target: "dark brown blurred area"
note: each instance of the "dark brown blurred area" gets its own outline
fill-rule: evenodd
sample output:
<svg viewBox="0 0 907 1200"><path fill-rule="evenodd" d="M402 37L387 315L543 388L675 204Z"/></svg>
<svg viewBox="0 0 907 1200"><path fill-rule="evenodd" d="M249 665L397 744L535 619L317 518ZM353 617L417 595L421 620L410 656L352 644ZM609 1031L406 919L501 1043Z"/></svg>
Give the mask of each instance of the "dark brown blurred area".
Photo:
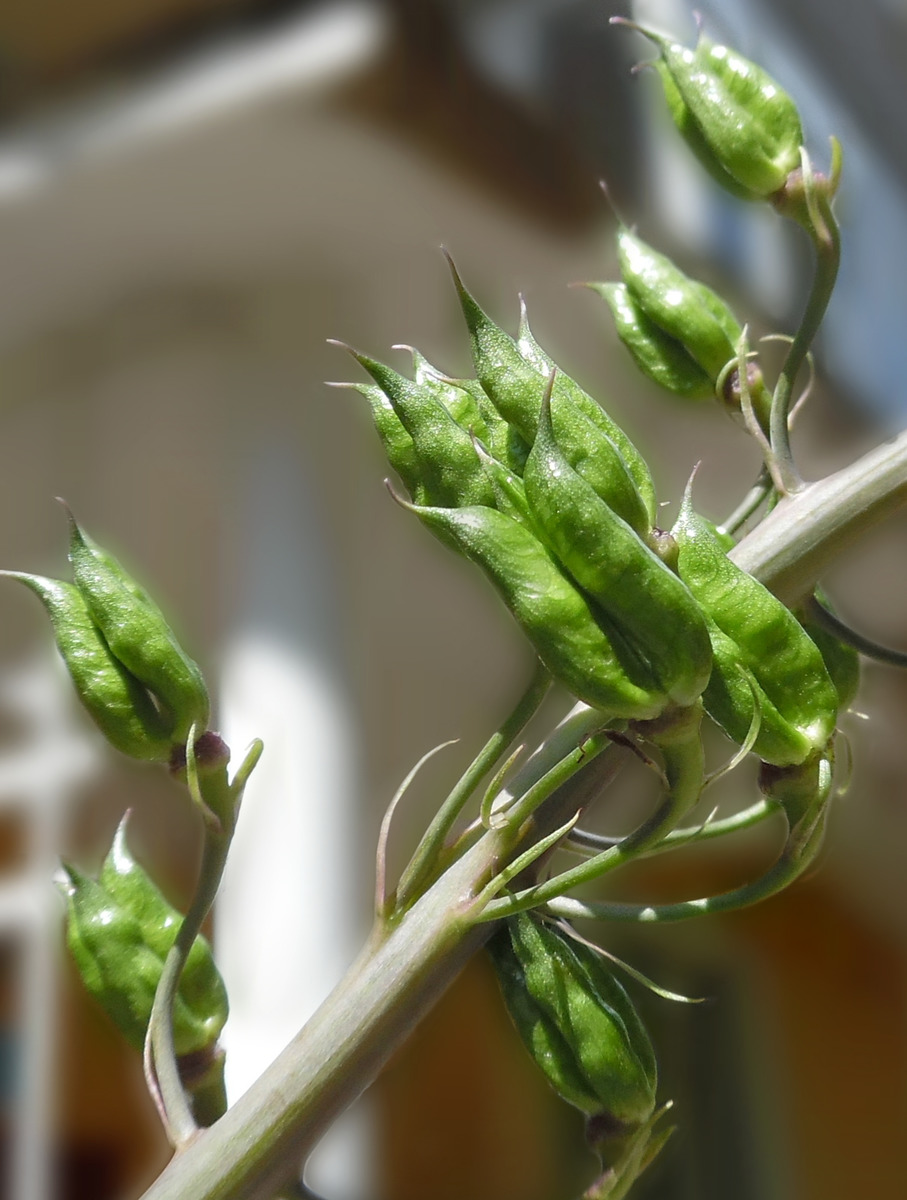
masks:
<svg viewBox="0 0 907 1200"><path fill-rule="evenodd" d="M564 3L546 28L552 65L534 99L483 71L462 17L482 4L399 0L374 7L384 25L373 51L337 82L164 132L116 151L47 160L55 185L15 194L0 212L0 273L11 289L0 305L0 565L59 573L65 540L51 496L72 498L98 538L111 537L173 610L214 677L247 579L249 557L273 525L294 556L296 519L268 494L262 530L250 534L238 515L245 482L289 456L331 552L317 569L331 580L339 649L324 639L313 658L335 651L351 697L349 726L363 780L347 864L350 889L365 921L375 835L386 800L425 748L459 734L461 765L508 711L527 667L523 644L480 585L405 521L380 486L386 468L361 409L321 385L353 370L325 337L344 337L385 358L391 342L411 339L454 374L466 368L466 347L435 246L447 241L482 301L510 329L519 289L527 293L536 333L639 440L672 504L699 458L702 505L719 518L755 473L757 460L736 425L714 411L683 409L637 379L592 298L565 285L613 273L613 218L598 189L604 177L622 212L647 203L642 108L629 49L590 5ZM907 908L902 865L907 824L903 739L907 692L901 678L869 671L864 701L874 724L848 721L856 765L821 871L755 911L668 930L609 930L615 950L667 987L708 1001L684 1007L635 991L661 1051L665 1098L675 1096L678 1132L635 1196L642 1200L902 1200L907 1193L903 1132L907 1114ZM509 1026L486 962L477 959L391 1064L368 1098L373 1143L370 1191L325 1200L572 1200L593 1176L579 1121L538 1080ZM200 51L279 33L285 20L342 6L247 0L37 0L0 3L0 128L15 134L108 90L125 98ZM56 982L53 1194L11 1200L123 1200L140 1194L167 1156L138 1063L83 992L68 964ZM177 899L189 892L198 834L170 781L106 758L60 819L59 850L96 869L124 806L134 808L137 845ZM906 645L904 521L893 522L841 568L837 595L884 639ZM704 895L756 874L772 852L771 835L725 853L645 866L620 896L646 900ZM879 436L821 376L797 434L807 475L830 471ZM23 946L6 934L0 940L0 1138L10 1160ZM4 592L0 654L14 665L48 641L38 613ZM0 877L14 876L31 853L24 804L0 810ZM404 848L431 804L415 803L399 825ZM289 616L303 613L309 596L293 597Z"/></svg>
<svg viewBox="0 0 907 1200"><path fill-rule="evenodd" d="M286 0L134 0L126 5L110 0L85 0L76 6L61 0L37 0L26 5L7 2L0 6L0 117L8 118L36 106L43 106L86 86L129 75L138 68L147 67L223 31L295 7Z"/></svg>

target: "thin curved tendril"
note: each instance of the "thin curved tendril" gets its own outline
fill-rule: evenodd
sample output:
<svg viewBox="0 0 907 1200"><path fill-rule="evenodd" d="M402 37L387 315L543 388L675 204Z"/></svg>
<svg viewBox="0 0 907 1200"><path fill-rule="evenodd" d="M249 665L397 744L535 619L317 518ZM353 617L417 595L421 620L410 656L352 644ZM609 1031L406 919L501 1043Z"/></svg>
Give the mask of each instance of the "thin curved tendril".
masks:
<svg viewBox="0 0 907 1200"><path fill-rule="evenodd" d="M809 616L827 632L865 656L888 665L907 669L907 652L882 645L855 630L824 606L816 597L812 596L806 605Z"/></svg>
<svg viewBox="0 0 907 1200"><path fill-rule="evenodd" d="M551 675L539 660L527 689L506 721L488 741L447 797L428 827L401 878L397 890L398 907L408 902L430 875L447 836L459 815L486 773L493 768L507 748L539 708L551 684Z"/></svg>
<svg viewBox="0 0 907 1200"><path fill-rule="evenodd" d="M703 1003L708 997L689 997L683 994L674 992L658 984L648 976L627 962L603 947L580 935L572 925L565 921L556 921L557 926L565 936L584 946L616 966L634 980L659 997L674 1002L689 1004Z"/></svg>
<svg viewBox="0 0 907 1200"><path fill-rule="evenodd" d="M421 768L432 758L442 750L456 744L459 739L452 739L438 745L423 755L407 774L397 789L388 805L381 822L376 848L375 889L375 911L378 916L386 916L389 897L386 888L386 858L390 829L396 808Z"/></svg>
<svg viewBox="0 0 907 1200"><path fill-rule="evenodd" d="M482 799L480 806L479 821L484 828L500 827L506 820L507 805L503 807L497 814L494 810L495 802L500 794L505 780L518 759L525 750L525 742L514 750L493 778Z"/></svg>
<svg viewBox="0 0 907 1200"><path fill-rule="evenodd" d="M700 841L709 840L751 827L781 810L777 804L761 799L745 809L726 818L712 819L711 815L702 823L692 827L677 829L668 833L655 849L638 857L650 857L663 852L681 848ZM620 844L628 836L613 837L575 828L566 841L567 846L598 852Z"/></svg>

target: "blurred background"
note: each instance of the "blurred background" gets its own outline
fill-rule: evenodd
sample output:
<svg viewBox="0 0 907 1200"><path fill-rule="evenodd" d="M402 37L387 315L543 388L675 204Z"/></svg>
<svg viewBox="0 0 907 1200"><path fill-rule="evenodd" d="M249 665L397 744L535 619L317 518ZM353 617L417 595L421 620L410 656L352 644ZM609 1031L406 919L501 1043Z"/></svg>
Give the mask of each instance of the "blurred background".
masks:
<svg viewBox="0 0 907 1200"><path fill-rule="evenodd" d="M384 807L413 762L440 741L462 739L427 767L393 832L398 865L434 805L513 704L530 670L526 647L482 580L432 540L382 489L386 467L362 398L323 385L359 375L332 336L385 359L404 341L452 374L468 372L468 346L438 247L447 245L478 300L512 331L523 292L538 340L615 415L649 457L670 519L695 461L699 506L720 520L757 472L756 453L738 427L711 406L686 409L636 378L598 297L566 284L615 277L614 218L598 187L645 237L722 291L759 334L793 329L809 275L806 245L769 213L728 201L697 169L666 123L654 74L630 69L651 50L607 18L630 9L595 0L85 0L5 1L0 18L0 564L62 576L67 528L54 496L64 496L89 532L120 555L163 605L218 696L220 727L236 750L261 735L267 751L250 789L213 933L234 1009L225 1034L233 1099L268 1064L339 977L369 927L375 837ZM898 1200L907 1194L907 977L905 683L894 674L868 668L859 706L872 720L846 719L855 761L850 789L838 806L822 871L755 911L666 930L602 930L606 943L669 987L710 1001L690 1008L638 994L661 1055L664 1097L674 1096L679 1132L637 1195L660 1200ZM196 818L170 780L115 757L74 702L39 607L23 589L4 587L0 628L0 1194L16 1200L120 1200L140 1194L168 1158L135 1057L83 994L61 947L61 902L50 882L61 856L95 871L127 806L132 846L176 902L187 901L199 852ZM700 1L708 33L763 63L797 99L818 165L834 132L845 144L843 277L818 348L818 382L796 440L807 476L831 471L904 423L907 142L907 7L899 1L790 0ZM571 1200L593 1175L579 1120L546 1092L510 1030L485 962L477 960L313 1159L311 1184L332 1200ZM842 612L882 641L907 646L905 523L895 520L845 559L828 585ZM627 898L701 895L757 873L772 853L776 829L703 854L653 864L619 887ZM631 11L691 41L696 25L683 0L646 0ZM724 795L751 799L755 782L742 770ZM627 813L609 807L600 820L612 830Z"/></svg>

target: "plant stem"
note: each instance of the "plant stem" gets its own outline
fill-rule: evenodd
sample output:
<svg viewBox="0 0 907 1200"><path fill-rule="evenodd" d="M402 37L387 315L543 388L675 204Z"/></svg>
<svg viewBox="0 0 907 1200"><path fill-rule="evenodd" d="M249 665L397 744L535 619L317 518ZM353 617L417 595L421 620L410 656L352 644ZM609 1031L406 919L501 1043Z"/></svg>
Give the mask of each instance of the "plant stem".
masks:
<svg viewBox="0 0 907 1200"><path fill-rule="evenodd" d="M811 592L827 568L860 534L907 503L907 430L893 439L878 446L852 464L780 502L728 555L737 565L754 576L790 607Z"/></svg>
<svg viewBox="0 0 907 1200"><path fill-rule="evenodd" d="M787 494L794 494L804 485L795 465L790 444L789 421L794 383L824 316L834 289L840 261L840 233L827 197L815 197L816 212L811 235L816 253L816 264L813 282L803 317L785 360L773 394L770 421L770 443L775 465ZM804 177L808 194L813 185L811 172L804 163Z"/></svg>
<svg viewBox="0 0 907 1200"><path fill-rule="evenodd" d="M408 1035L494 926L475 927L469 905L484 885L515 855L556 828L591 799L601 785L597 773L606 753L535 812L516 838L510 825L489 831L420 898L393 929L374 935L353 967L307 1025L250 1090L210 1129L201 1131L193 1143L177 1155L145 1195L144 1200L260 1200L273 1195L286 1179L298 1175L298 1167L333 1120L373 1080L395 1047ZM835 475L782 502L732 553L734 560L790 603L811 591L819 575L857 534L907 501L907 436L906 432ZM601 725L602 717L579 705L524 767L508 791L515 800Z"/></svg>
<svg viewBox="0 0 907 1200"><path fill-rule="evenodd" d="M149 1020L146 1048L146 1073L169 1139L177 1149L189 1143L197 1134L198 1126L180 1076L174 1042L173 1009L180 979L192 948L218 891L232 840L235 803L227 779L225 762L219 770L203 778L201 785L203 811L214 815L215 820L205 822L202 858L195 895L165 960Z"/></svg>

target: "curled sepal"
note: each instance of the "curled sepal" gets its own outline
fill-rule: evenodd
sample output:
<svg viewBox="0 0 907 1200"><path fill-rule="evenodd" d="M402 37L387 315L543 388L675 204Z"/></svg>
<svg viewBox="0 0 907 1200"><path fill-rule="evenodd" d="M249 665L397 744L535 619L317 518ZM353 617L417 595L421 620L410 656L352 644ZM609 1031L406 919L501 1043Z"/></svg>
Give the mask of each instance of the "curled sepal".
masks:
<svg viewBox="0 0 907 1200"><path fill-rule="evenodd" d="M92 619L82 594L73 584L19 572L3 572L6 577L19 580L38 596L50 618L57 646L73 682L78 698L102 733L116 749L136 759L165 762L170 757L170 740L167 726L145 687L112 653L104 637Z"/></svg>
<svg viewBox="0 0 907 1200"><path fill-rule="evenodd" d="M759 717L759 730L752 748L760 758L777 766L797 765L825 747L835 727L839 698L820 651L793 614L758 581L731 562L709 525L693 511L689 486L673 531L678 547L678 570L709 621L714 657L712 675L702 697L707 712L739 745L744 742Z"/></svg>
<svg viewBox="0 0 907 1200"><path fill-rule="evenodd" d="M489 947L509 1012L529 1052L559 1094L613 1135L626 1134L648 1121L654 1111L658 1069L650 1039L626 991L594 950L526 912L508 919L503 929L492 938Z"/></svg>
<svg viewBox="0 0 907 1200"><path fill-rule="evenodd" d="M605 632L585 595L566 577L538 538L523 524L498 510L477 505L454 509L407 505L437 537L479 566L492 583L551 674L581 700L618 718L653 717L662 711L668 700L647 667L620 639Z"/></svg>
<svg viewBox="0 0 907 1200"><path fill-rule="evenodd" d="M84 985L106 1011L132 1046L141 1051L165 957L171 947L183 917L166 900L128 851L122 824L97 882L68 864L65 868L69 880L65 888L67 902L66 941ZM201 936L195 941L181 979L174 1008L174 1047L180 1057L213 1048L229 1014L226 992L206 941Z"/></svg>
<svg viewBox="0 0 907 1200"><path fill-rule="evenodd" d="M92 619L101 631L114 657L152 693L170 722L170 737L174 744L184 743L192 725L200 733L206 730L209 717L209 701L207 689L199 667L182 649L158 606L124 569L118 561L83 532L70 512L70 557L75 584L82 596Z"/></svg>
<svg viewBox="0 0 907 1200"><path fill-rule="evenodd" d="M763 796L783 809L789 828L784 854L788 859L799 860L807 851L814 857L820 847L828 801L831 795L833 775L833 760L831 747L827 747L797 766L779 767L764 763L760 767L759 784Z"/></svg>
<svg viewBox="0 0 907 1200"><path fill-rule="evenodd" d="M799 166L803 132L798 110L790 96L760 67L733 50L701 36L692 50L648 29L635 26L659 48L658 72L665 84L669 109L673 120L695 154L717 180L726 187L728 176L732 182L730 189L736 196L754 200L767 199L783 187L789 175Z"/></svg>

